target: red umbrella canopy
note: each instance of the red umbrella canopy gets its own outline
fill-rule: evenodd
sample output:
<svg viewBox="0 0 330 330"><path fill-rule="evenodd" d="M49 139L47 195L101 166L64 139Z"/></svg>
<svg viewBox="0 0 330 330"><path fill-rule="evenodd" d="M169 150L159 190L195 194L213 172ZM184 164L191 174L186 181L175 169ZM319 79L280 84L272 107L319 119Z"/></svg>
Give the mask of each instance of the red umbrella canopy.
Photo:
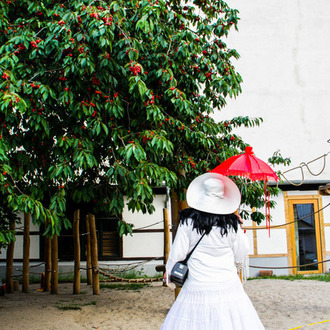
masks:
<svg viewBox="0 0 330 330"><path fill-rule="evenodd" d="M258 180L262 180L266 181L272 179L278 181L279 179L275 172L263 161L255 156L253 152L252 147L248 146L245 149L245 153L234 156L231 157L212 170L211 172L218 173L225 175L243 176L248 178L254 181Z"/></svg>

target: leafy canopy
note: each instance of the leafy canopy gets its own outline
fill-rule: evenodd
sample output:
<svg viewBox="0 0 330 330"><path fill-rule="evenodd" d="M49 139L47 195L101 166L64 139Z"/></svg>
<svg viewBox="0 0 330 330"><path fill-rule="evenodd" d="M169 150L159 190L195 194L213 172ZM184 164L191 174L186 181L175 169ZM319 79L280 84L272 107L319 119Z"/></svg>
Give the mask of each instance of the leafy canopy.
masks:
<svg viewBox="0 0 330 330"><path fill-rule="evenodd" d="M245 144L240 137L232 134L233 127L260 125L261 118L236 117L229 121L217 123L212 117L213 112L221 109L225 104L225 97L236 97L240 92L242 79L233 66L231 60L240 57L236 50L228 48L225 41L230 29L237 28L238 11L229 7L225 1L196 0L192 1L137 0L97 1L76 0L70 1L0 1L0 188L13 209L31 213L38 223L50 219L52 233L59 233L62 226L70 226L64 215L68 196L77 202L94 202L95 208L119 216L124 206L123 195L127 195L129 209L153 212L153 187L165 184L184 198L184 189L193 178L216 166L225 159L244 150Z"/></svg>

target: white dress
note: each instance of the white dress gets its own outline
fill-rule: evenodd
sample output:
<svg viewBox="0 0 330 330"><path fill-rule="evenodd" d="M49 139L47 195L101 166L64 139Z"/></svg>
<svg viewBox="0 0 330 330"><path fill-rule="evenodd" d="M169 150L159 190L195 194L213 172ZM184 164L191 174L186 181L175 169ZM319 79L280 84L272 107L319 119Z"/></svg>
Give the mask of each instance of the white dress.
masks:
<svg viewBox="0 0 330 330"><path fill-rule="evenodd" d="M188 262L189 271L187 279L178 296L167 315L161 329L166 330L254 330L259 330L264 328L249 298L246 294L237 273L235 262L242 262L247 255L249 250L248 240L240 227L236 233L232 228L228 230L228 235L221 236L219 228L213 227L209 235L205 235L191 256ZM188 224L180 224L166 265L166 271L169 275L175 263L184 259L189 252L195 245L201 236L192 226L192 221L188 218Z"/></svg>

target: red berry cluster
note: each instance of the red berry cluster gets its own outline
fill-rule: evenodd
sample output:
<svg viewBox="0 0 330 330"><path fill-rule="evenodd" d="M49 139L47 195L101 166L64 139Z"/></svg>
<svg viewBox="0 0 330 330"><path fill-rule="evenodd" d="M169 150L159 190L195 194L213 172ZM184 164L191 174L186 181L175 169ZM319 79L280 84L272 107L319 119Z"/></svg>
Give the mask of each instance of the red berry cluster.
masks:
<svg viewBox="0 0 330 330"><path fill-rule="evenodd" d="M41 115L44 110L44 107L40 108L38 108L36 104L32 98L31 99L31 104L33 107L32 106L32 111L33 113L37 112L39 116L40 115Z"/></svg>
<svg viewBox="0 0 330 330"><path fill-rule="evenodd" d="M222 40L216 40L215 43L219 48L224 48L225 46L225 44L220 41Z"/></svg>
<svg viewBox="0 0 330 330"><path fill-rule="evenodd" d="M153 131L151 132L149 133L151 134L147 134L142 137L143 144L144 143L148 142L147 141L152 139L155 133Z"/></svg>
<svg viewBox="0 0 330 330"><path fill-rule="evenodd" d="M131 62L129 67L129 71L133 73L134 76L137 76L141 71L141 66L137 64L131 64L134 62Z"/></svg>
<svg viewBox="0 0 330 330"><path fill-rule="evenodd" d="M138 54L138 53L137 49L131 48L131 50L137 54ZM126 53L126 55L128 55L130 50L127 50ZM142 57L142 59L143 59L143 58Z"/></svg>
<svg viewBox="0 0 330 330"><path fill-rule="evenodd" d="M32 83L29 85L33 88L39 89L40 88L40 84L34 85L36 84Z"/></svg>
<svg viewBox="0 0 330 330"><path fill-rule="evenodd" d="M5 73L2 75L3 80L4 79L8 79L9 77L9 75Z"/></svg>
<svg viewBox="0 0 330 330"><path fill-rule="evenodd" d="M99 14L94 12L93 11L90 15L90 17L93 17L97 19L98 21L99 19Z"/></svg>
<svg viewBox="0 0 330 330"><path fill-rule="evenodd" d="M26 49L26 47L22 44L17 45L19 46L16 45L14 46L19 48L13 53L17 54L21 51Z"/></svg>
<svg viewBox="0 0 330 330"><path fill-rule="evenodd" d="M92 79L92 84L94 85L98 85L96 86L100 85L100 80L94 76Z"/></svg>
<svg viewBox="0 0 330 330"><path fill-rule="evenodd" d="M104 17L102 20L104 21L105 25L110 26L112 24L113 18L112 16L108 17Z"/></svg>
<svg viewBox="0 0 330 330"><path fill-rule="evenodd" d="M95 104L90 101L86 100L88 101L81 101L81 106L83 106L83 105L87 107L88 107L90 106L95 107Z"/></svg>
<svg viewBox="0 0 330 330"><path fill-rule="evenodd" d="M191 157L188 158L188 163L190 164L192 168L195 168L196 166L195 161L194 163Z"/></svg>
<svg viewBox="0 0 330 330"><path fill-rule="evenodd" d="M38 44L43 40L40 39L35 40L37 41L32 41L30 42L31 46L38 49Z"/></svg>
<svg viewBox="0 0 330 330"><path fill-rule="evenodd" d="M148 106L150 104L154 104L155 103L154 99L155 97L156 96L152 95L151 99L147 101L144 102L144 106Z"/></svg>
<svg viewBox="0 0 330 330"><path fill-rule="evenodd" d="M215 74L216 76L216 72L212 72L212 67L209 72L205 73L205 77L210 80L212 79L212 74Z"/></svg>

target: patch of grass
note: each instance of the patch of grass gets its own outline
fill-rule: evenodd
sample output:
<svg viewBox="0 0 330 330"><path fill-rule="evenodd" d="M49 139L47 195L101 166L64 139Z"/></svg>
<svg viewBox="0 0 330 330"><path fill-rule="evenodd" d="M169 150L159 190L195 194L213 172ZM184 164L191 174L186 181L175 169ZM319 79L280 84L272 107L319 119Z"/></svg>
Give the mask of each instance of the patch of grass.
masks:
<svg viewBox="0 0 330 330"><path fill-rule="evenodd" d="M321 281L330 282L330 273L326 273L324 274L310 274L312 275L307 274L303 275L304 274L290 275L280 275L278 276L274 275L270 276L266 276L254 277L248 278L248 280L261 279L280 279L293 281L296 280L316 280Z"/></svg>
<svg viewBox="0 0 330 330"><path fill-rule="evenodd" d="M81 306L80 306L76 304L69 304L65 305L57 305L56 307L60 310L81 310Z"/></svg>
<svg viewBox="0 0 330 330"><path fill-rule="evenodd" d="M119 272L112 274L121 278L128 279L147 278L158 278L163 276L164 275L160 272L156 273L156 275L154 276L147 276L144 272L143 268L140 270L134 270L134 269L129 271ZM107 277L102 275L100 278L106 279Z"/></svg>
<svg viewBox="0 0 330 330"><path fill-rule="evenodd" d="M63 304L56 304L55 307L61 310L81 310L82 307L92 305L96 305L96 301L92 301L82 304L73 303Z"/></svg>
<svg viewBox="0 0 330 330"><path fill-rule="evenodd" d="M149 284L145 283L129 283L125 284L119 283L110 283L112 284L105 283L101 283L100 286L101 289L106 289L125 290L139 290L145 287L149 286Z"/></svg>

